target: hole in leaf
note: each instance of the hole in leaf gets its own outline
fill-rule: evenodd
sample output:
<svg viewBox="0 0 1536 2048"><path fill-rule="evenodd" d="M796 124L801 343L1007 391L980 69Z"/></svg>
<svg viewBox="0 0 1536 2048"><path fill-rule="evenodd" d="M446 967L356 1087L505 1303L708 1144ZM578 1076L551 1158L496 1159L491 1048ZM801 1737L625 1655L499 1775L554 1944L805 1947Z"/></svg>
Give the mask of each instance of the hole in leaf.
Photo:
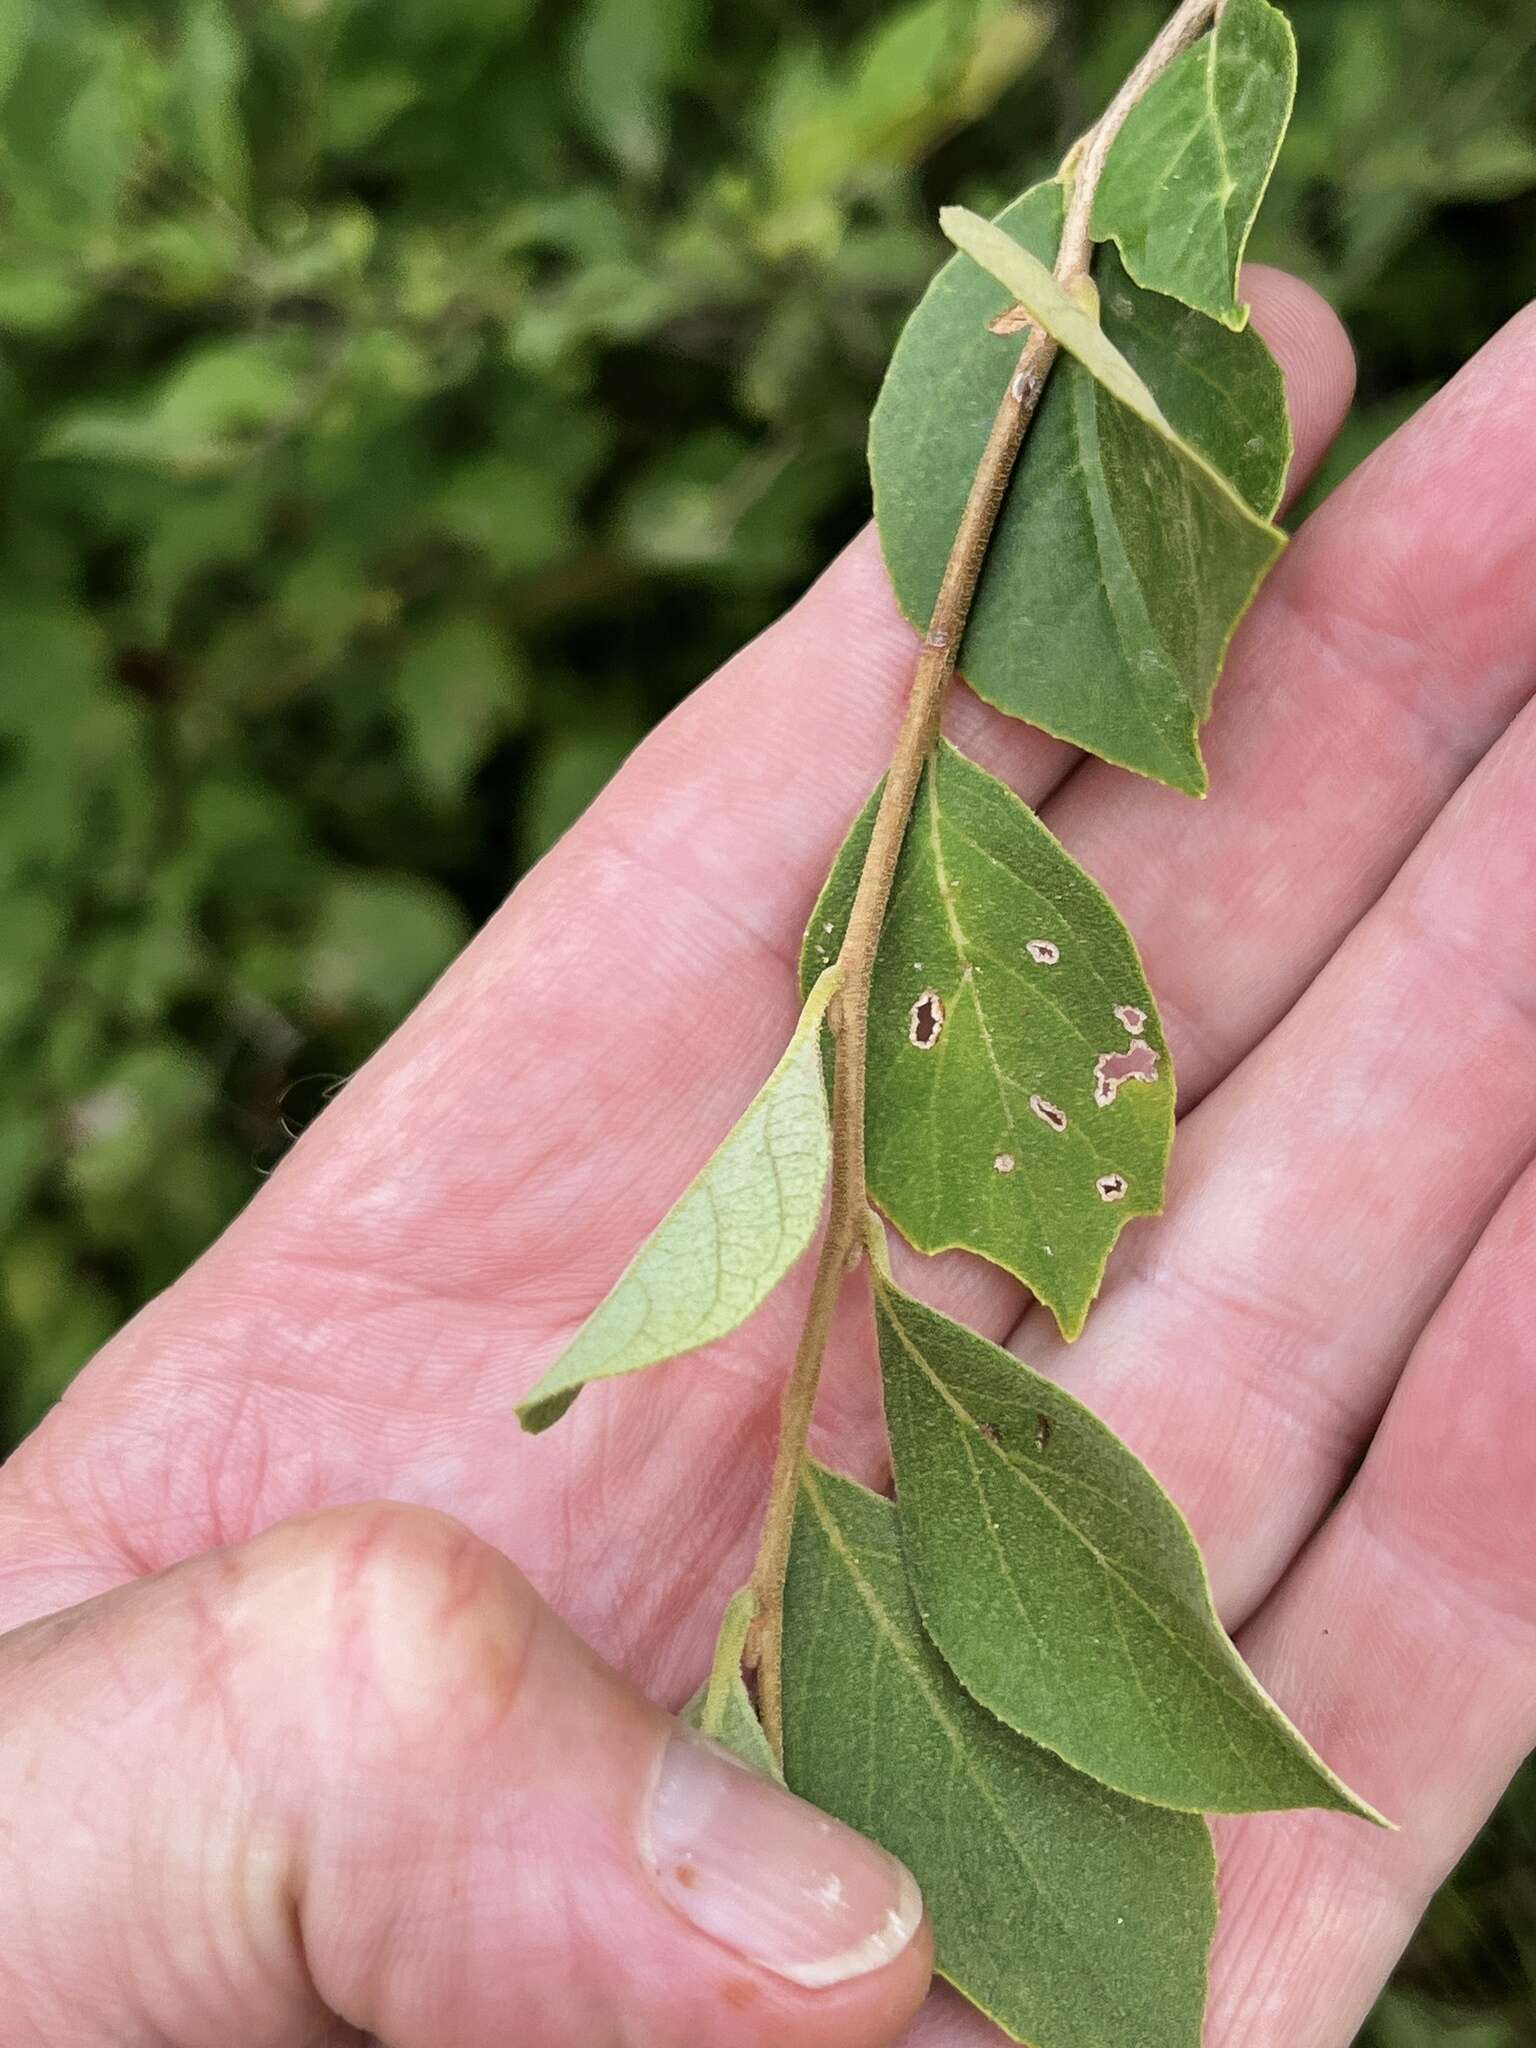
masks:
<svg viewBox="0 0 1536 2048"><path fill-rule="evenodd" d="M1131 1081L1155 1083L1159 1076L1159 1054L1144 1040L1136 1038L1124 1052L1108 1052L1099 1056L1094 1071L1095 1084L1094 1099L1100 1108L1113 1105L1122 1084Z"/></svg>
<svg viewBox="0 0 1536 2048"><path fill-rule="evenodd" d="M909 1016L909 1039L917 1049L928 1050L936 1044L943 1029L945 1018L944 1006L937 992L931 989L925 991L912 1006Z"/></svg>

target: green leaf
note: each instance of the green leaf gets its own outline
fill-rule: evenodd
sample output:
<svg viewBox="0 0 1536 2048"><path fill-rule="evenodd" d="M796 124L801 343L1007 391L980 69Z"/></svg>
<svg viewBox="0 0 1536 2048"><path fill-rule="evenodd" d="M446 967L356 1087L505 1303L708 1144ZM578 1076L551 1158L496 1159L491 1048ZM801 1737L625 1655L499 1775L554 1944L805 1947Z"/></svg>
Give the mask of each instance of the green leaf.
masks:
<svg viewBox="0 0 1536 2048"><path fill-rule="evenodd" d="M786 1595L785 1674L786 1775L793 1790L882 1843L914 1872L934 1922L938 1971L1012 2035L1039 2048L1100 2048L1119 2042L1142 2048L1198 2048L1216 1903L1211 1839L1202 1819L1124 1799L1003 1726L965 1694L923 1631L902 1567L895 1509L860 1487L813 1467L806 1477L795 1528Z"/></svg>
<svg viewBox="0 0 1536 2048"><path fill-rule="evenodd" d="M927 1631L968 1692L1000 1719L1111 1787L1141 1799L1196 1813L1319 1807L1377 1818L1332 1775L1254 1680L1218 1622L1200 1552L1179 1511L1140 1462L1088 1409L997 1346L905 1296L882 1278L876 1285L876 1310L904 1556Z"/></svg>
<svg viewBox="0 0 1536 2048"><path fill-rule="evenodd" d="M20 68L33 32L36 16L36 0L0 0L0 98L8 91Z"/></svg>
<svg viewBox="0 0 1536 2048"><path fill-rule="evenodd" d="M314 905L314 921L303 963L305 995L321 1015L372 1015L392 1026L421 995L467 941L469 930L460 906L441 887L417 875L337 870L328 875Z"/></svg>
<svg viewBox="0 0 1536 2048"><path fill-rule="evenodd" d="M946 238L996 280L1006 285L1030 316L1088 369L1105 389L1163 436L1176 438L1147 386L1105 335L1099 318L1097 289L1075 296L1062 285L1051 269L996 222L987 221L963 207L951 206L940 210L940 224Z"/></svg>
<svg viewBox="0 0 1536 2048"><path fill-rule="evenodd" d="M819 1058L821 1024L838 979L829 972L813 989L786 1052L744 1114L690 1187L639 1250L626 1271L517 1411L525 1429L537 1433L557 1421L589 1380L624 1375L692 1351L737 1328L760 1305L806 1248L820 1219L830 1160L830 1131Z"/></svg>
<svg viewBox="0 0 1536 2048"><path fill-rule="evenodd" d="M726 1684L719 1714L713 1725L706 1725L707 1688L697 1693L684 1710L681 1718L690 1726L720 1743L752 1768L763 1774L782 1780L771 1749L743 1680L738 1672Z"/></svg>
<svg viewBox="0 0 1536 2048"><path fill-rule="evenodd" d="M1106 898L1016 796L945 742L925 771L895 878L873 979L869 1025L867 1168L871 1194L908 1239L924 1253L967 1247L1011 1271L1051 1308L1068 1337L1079 1332L1125 1221L1160 1209L1175 1095L1169 1057L1135 947ZM872 825L877 792L845 843L811 920L801 961L807 985L840 947Z"/></svg>
<svg viewBox="0 0 1536 2048"><path fill-rule="evenodd" d="M408 755L428 796L440 804L460 802L477 768L496 741L521 720L526 704L528 677L505 640L484 618L468 612L446 616L426 631L413 634L390 689Z"/></svg>
<svg viewBox="0 0 1536 2048"><path fill-rule="evenodd" d="M631 705L614 702L591 715L591 730L573 729L548 734L539 745L531 762L521 816L521 854L530 867L573 826L620 768L644 731Z"/></svg>
<svg viewBox="0 0 1536 2048"><path fill-rule="evenodd" d="M250 165L238 98L247 68L247 47L223 0L194 0L185 17L179 72L183 111L193 163L219 197L239 211L248 203Z"/></svg>
<svg viewBox="0 0 1536 2048"><path fill-rule="evenodd" d="M1229 0L1215 29L1182 55L1151 88L1130 115L1112 148L1095 199L1091 229L1098 240L1114 239L1131 275L1144 287L1170 295L1235 329L1246 325L1249 310L1236 297L1240 264L1290 118L1296 87L1296 43L1286 16L1266 0Z"/></svg>
<svg viewBox="0 0 1536 2048"><path fill-rule="evenodd" d="M746 1637L756 1613L756 1598L749 1587L741 1589L728 1604L721 1628L710 1678L683 1710L681 1718L699 1732L722 1744L754 1769L782 1781L782 1776L742 1677L741 1666Z"/></svg>
<svg viewBox="0 0 1536 2048"><path fill-rule="evenodd" d="M960 657L966 680L997 707L1115 762L1198 794L1207 786L1197 739L1234 629L1284 540L1267 522L1278 504L1291 451L1280 371L1255 333L1235 334L1131 282L1111 250L1100 259L1101 327L1088 367L1073 358L1058 361L1034 420L988 554ZM1061 187L1033 187L996 224L1036 260L1002 285L963 255L940 271L903 333L872 419L870 458L881 545L904 611L925 629L979 458L1018 355L1018 342L987 332L987 322L1036 285L1060 238ZM1100 379L1111 363L1122 390L1145 386L1153 405L1122 403ZM1067 348L1089 344L1074 322L1063 331Z"/></svg>
<svg viewBox="0 0 1536 2048"><path fill-rule="evenodd" d="M645 177L654 176L661 167L667 143L667 94L682 72L701 31L701 0L589 0L573 50L572 80L578 107L593 135L624 167Z"/></svg>

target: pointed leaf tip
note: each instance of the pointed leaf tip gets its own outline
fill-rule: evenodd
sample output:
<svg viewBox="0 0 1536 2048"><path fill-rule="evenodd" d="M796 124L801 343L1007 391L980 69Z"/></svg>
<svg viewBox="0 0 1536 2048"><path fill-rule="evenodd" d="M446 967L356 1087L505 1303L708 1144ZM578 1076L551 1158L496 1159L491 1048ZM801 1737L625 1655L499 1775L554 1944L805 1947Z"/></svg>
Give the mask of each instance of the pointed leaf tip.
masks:
<svg viewBox="0 0 1536 2048"><path fill-rule="evenodd" d="M820 1030L838 978L830 969L813 986L788 1049L744 1115L517 1412L524 1428L536 1434L556 1422L589 1381L627 1374L698 1349L737 1328L765 1300L810 1242L820 1219L830 1164L830 1131L820 1063Z"/></svg>
<svg viewBox="0 0 1536 2048"><path fill-rule="evenodd" d="M877 1320L904 1555L926 1629L966 1689L1001 1720L1102 1782L1131 1796L1189 1812L1245 1812L1314 1807L1380 1819L1330 1772L1248 1671L1217 1618L1203 1561L1185 1520L1145 1467L1090 1411L999 1347L881 1282L876 1287Z"/></svg>

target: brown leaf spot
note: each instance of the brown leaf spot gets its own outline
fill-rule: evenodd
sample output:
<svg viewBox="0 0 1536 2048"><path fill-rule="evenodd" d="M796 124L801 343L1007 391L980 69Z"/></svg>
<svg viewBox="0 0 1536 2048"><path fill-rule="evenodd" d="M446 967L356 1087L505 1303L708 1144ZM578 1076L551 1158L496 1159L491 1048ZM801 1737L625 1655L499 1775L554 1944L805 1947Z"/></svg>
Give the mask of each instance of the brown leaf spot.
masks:
<svg viewBox="0 0 1536 2048"><path fill-rule="evenodd" d="M1121 1174L1109 1174L1099 1178L1095 1184L1101 1200L1107 1203L1115 1203L1123 1200L1128 1190L1128 1183Z"/></svg>
<svg viewBox="0 0 1536 2048"><path fill-rule="evenodd" d="M1060 958L1060 949L1054 942L1044 939L1035 939L1028 942L1026 949L1031 959L1038 965L1049 966L1057 964Z"/></svg>
<svg viewBox="0 0 1536 2048"><path fill-rule="evenodd" d="M1127 1004L1116 1006L1114 1013L1115 1017L1132 1037L1139 1037L1145 1030L1147 1021L1145 1013L1138 1007Z"/></svg>
<svg viewBox="0 0 1536 2048"><path fill-rule="evenodd" d="M924 992L912 1006L909 1016L909 1039L917 1049L928 1050L936 1044L944 1027L945 1013L943 1002L936 991L929 989Z"/></svg>
<svg viewBox="0 0 1536 2048"><path fill-rule="evenodd" d="M1001 1441L997 1427L990 1422L984 1421L979 1424L979 1431L987 1442L996 1445Z"/></svg>
<svg viewBox="0 0 1536 2048"><path fill-rule="evenodd" d="M996 316L987 323L989 332L1006 337L1017 336L1027 331L1033 324L1031 317L1022 305L1015 304Z"/></svg>
<svg viewBox="0 0 1536 2048"><path fill-rule="evenodd" d="M1029 1105L1033 1113L1050 1128L1059 1133L1067 1130L1068 1122L1066 1114L1058 1107L1041 1096L1037 1094L1031 1096Z"/></svg>
<svg viewBox="0 0 1536 2048"><path fill-rule="evenodd" d="M1107 1107L1113 1104L1122 1085L1129 1081L1154 1083L1159 1079L1160 1056L1144 1039L1136 1038L1124 1052L1107 1052L1099 1056L1094 1069L1095 1084L1094 1098L1099 1107Z"/></svg>
<svg viewBox="0 0 1536 2048"><path fill-rule="evenodd" d="M1037 1452L1043 1453L1050 1441L1053 1426L1050 1417L1042 1411L1037 1411L1037 1421L1034 1441Z"/></svg>
<svg viewBox="0 0 1536 2048"><path fill-rule="evenodd" d="M1016 1161L1013 1155L1006 1153L1001 1153L994 1158L993 1165L995 1171L1001 1174L1011 1174L1015 1169Z"/></svg>

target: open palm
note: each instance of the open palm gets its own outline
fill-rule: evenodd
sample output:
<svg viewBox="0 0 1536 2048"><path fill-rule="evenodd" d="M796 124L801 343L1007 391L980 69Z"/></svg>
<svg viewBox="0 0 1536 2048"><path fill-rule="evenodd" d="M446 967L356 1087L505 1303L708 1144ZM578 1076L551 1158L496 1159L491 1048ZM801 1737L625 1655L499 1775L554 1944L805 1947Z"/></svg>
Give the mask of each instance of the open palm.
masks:
<svg viewBox="0 0 1536 2048"><path fill-rule="evenodd" d="M1224 1910L1208 2039L1227 2048L1339 2048L1352 2037L1428 1897L1536 1738L1536 1173L1536 589L1536 318L1511 327L1307 523L1240 633L1209 736L1214 795L1203 805L1090 762L954 693L950 735L1023 794L1116 901L1141 946L1175 1057L1184 1119L1166 1217L1130 1228L1084 1338L1068 1350L1004 1275L964 1258L909 1262L907 1284L1064 1381L1125 1437L1186 1511L1207 1553L1223 1617L1263 1682L1337 1770L1401 1825L1396 1835L1313 1814L1222 1825ZM3 1476L0 1626L9 1628L307 1509L382 1496L445 1508L509 1555L594 1647L669 1706L697 1685L723 1602L749 1570L805 1281L803 1268L738 1336L661 1370L591 1391L548 1437L523 1437L512 1411L754 1092L792 1028L798 939L819 882L888 755L915 649L866 535L788 617L677 712L305 1139L225 1239L106 1350ZM1286 366L1304 467L1324 446L1348 402L1349 351L1330 315L1293 282L1251 276L1256 315ZM873 1485L886 1479L879 1391L860 1280L835 1331L816 1433L818 1453ZM924 2048L982 2040L988 2030L941 1992L915 2025Z"/></svg>

